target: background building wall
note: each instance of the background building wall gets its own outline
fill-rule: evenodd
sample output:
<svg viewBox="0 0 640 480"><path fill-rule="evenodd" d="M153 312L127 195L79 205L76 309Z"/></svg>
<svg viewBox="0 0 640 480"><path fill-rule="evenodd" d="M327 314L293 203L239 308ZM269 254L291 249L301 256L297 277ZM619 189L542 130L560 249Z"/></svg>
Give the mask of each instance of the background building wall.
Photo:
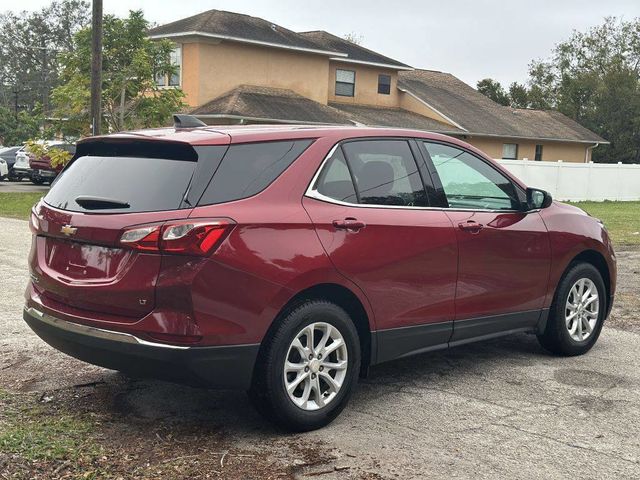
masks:
<svg viewBox="0 0 640 480"><path fill-rule="evenodd" d="M329 65L328 84L328 99L333 102L358 104L399 108L399 93L397 87L397 71L377 67L348 63L331 61ZM335 95L336 71L338 69L355 71L355 97L339 96ZM378 94L378 74L385 74L391 76L391 83L390 94Z"/></svg>
<svg viewBox="0 0 640 480"><path fill-rule="evenodd" d="M200 89L200 43L186 43L181 45L182 49L182 63L181 68L182 72L182 89L185 94L185 102L192 107L198 105Z"/></svg>
<svg viewBox="0 0 640 480"><path fill-rule="evenodd" d="M399 92L399 107L417 114L431 118L449 125L455 126L449 119L433 110L412 95L404 92Z"/></svg>
<svg viewBox="0 0 640 480"><path fill-rule="evenodd" d="M320 103L326 104L328 96L327 82L319 80L329 77L329 59L325 56L225 41L220 42L199 40L195 42L183 44L183 88L189 105L193 107L201 105L242 84L288 89Z"/></svg>
<svg viewBox="0 0 640 480"><path fill-rule="evenodd" d="M503 148L504 143L518 144L518 161L526 158L533 161L535 158L535 148L536 144L543 145L543 153L542 160L547 161L553 161L562 160L566 162L577 163L584 163L588 145L590 144L564 142L542 141L523 140L519 139L492 137L467 137L464 140L484 152L492 158L498 159L502 158Z"/></svg>

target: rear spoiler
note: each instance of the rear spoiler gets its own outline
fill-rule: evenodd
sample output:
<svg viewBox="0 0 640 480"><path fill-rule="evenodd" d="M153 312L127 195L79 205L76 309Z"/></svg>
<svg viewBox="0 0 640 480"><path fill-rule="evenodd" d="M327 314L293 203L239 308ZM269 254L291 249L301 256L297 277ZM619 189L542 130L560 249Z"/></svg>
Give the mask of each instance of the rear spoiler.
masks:
<svg viewBox="0 0 640 480"><path fill-rule="evenodd" d="M77 145L76 153L71 161L83 156L95 156L112 157L116 156L125 157L136 157L157 158L177 160L194 161L198 161L198 155L194 148L189 143L167 140L161 140L154 138L147 139L143 138L119 137L91 137L80 142Z"/></svg>

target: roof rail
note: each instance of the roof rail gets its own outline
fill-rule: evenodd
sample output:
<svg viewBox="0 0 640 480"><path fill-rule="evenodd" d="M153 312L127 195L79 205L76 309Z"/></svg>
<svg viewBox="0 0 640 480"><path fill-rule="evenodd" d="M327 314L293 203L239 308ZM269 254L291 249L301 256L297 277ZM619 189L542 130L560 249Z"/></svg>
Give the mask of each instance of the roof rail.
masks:
<svg viewBox="0 0 640 480"><path fill-rule="evenodd" d="M207 124L203 122L196 117L192 115L182 114L173 114L174 122L174 128L178 129L183 128L193 128L207 126Z"/></svg>

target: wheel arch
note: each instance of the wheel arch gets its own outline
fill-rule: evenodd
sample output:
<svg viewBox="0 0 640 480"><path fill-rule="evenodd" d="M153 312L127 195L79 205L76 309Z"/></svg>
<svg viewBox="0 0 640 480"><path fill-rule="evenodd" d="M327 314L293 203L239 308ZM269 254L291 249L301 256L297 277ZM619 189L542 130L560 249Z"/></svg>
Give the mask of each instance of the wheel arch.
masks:
<svg viewBox="0 0 640 480"><path fill-rule="evenodd" d="M593 265L599 272L605 285L606 293L607 317L611 308L611 296L612 292L611 277L611 273L605 257L598 251L591 249L587 249L574 256L565 269L563 275L568 271L571 266L577 263L587 263Z"/></svg>
<svg viewBox="0 0 640 480"><path fill-rule="evenodd" d="M306 300L319 299L330 301L344 309L352 320L358 333L361 350L361 375L365 375L371 362L373 345L369 317L366 308L356 294L345 286L335 283L320 283L301 290L291 297L280 310L266 332L261 344L261 350L273 334L279 321L298 305Z"/></svg>

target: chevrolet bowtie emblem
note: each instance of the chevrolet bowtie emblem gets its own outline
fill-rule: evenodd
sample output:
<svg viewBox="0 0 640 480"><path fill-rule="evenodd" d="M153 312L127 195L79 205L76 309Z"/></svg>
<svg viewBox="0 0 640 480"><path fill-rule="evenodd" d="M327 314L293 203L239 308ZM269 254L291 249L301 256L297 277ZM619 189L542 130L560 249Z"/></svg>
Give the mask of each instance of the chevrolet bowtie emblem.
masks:
<svg viewBox="0 0 640 480"><path fill-rule="evenodd" d="M77 228L70 225L64 225L61 229L61 233L67 236L69 236L73 235L77 232Z"/></svg>

